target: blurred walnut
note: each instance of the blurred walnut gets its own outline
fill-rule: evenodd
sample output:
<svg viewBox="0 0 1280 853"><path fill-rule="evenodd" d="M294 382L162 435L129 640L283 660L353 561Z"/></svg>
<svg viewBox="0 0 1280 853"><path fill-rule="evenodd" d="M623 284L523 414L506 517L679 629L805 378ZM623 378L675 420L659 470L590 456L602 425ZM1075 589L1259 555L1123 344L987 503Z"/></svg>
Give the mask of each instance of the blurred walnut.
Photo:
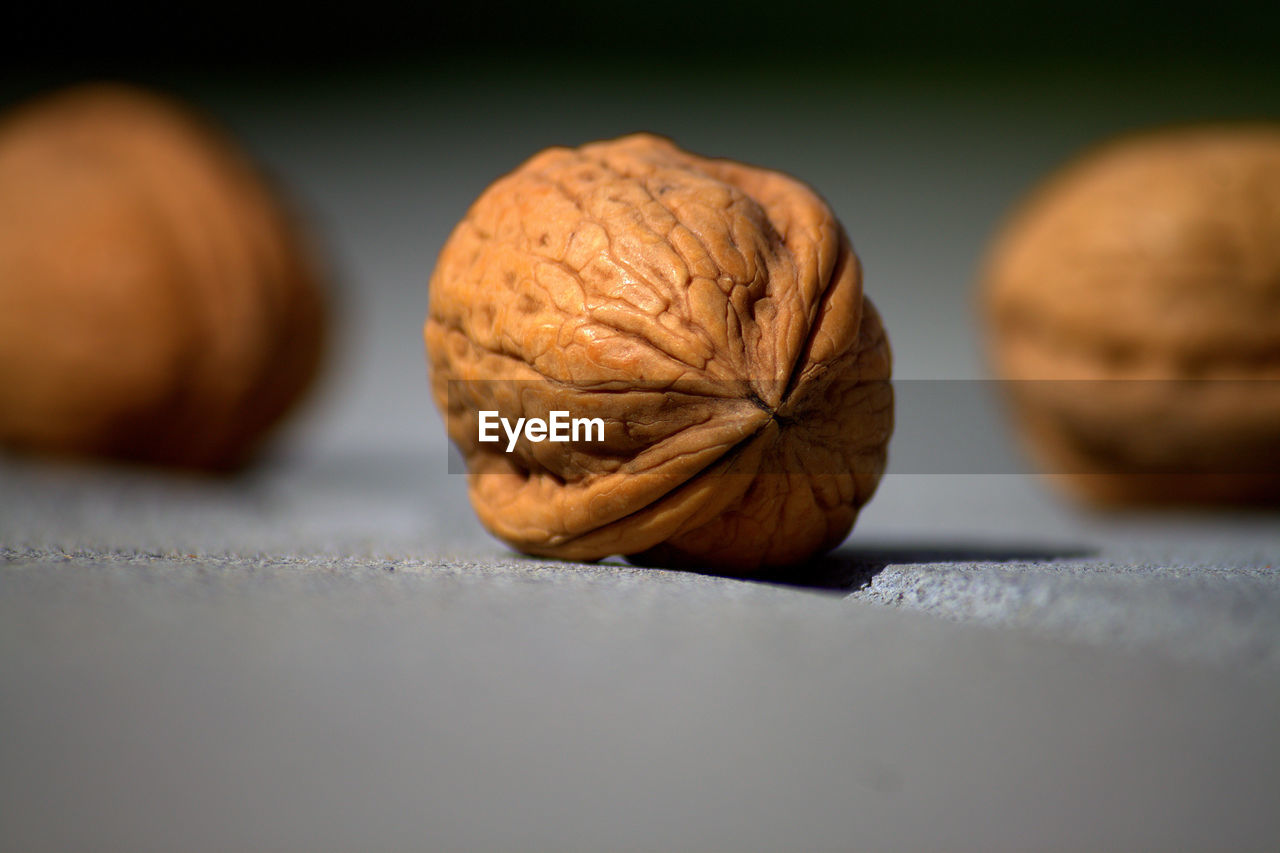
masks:
<svg viewBox="0 0 1280 853"><path fill-rule="evenodd" d="M91 86L56 94L16 110L0 126L0 440L15 446L53 452L109 456L186 466L220 468L241 464L311 382L321 351L325 317L316 272L289 218L262 179L228 140L174 103L124 87Z"/></svg>
<svg viewBox="0 0 1280 853"><path fill-rule="evenodd" d="M859 261L830 209L807 186L776 172L687 154L662 138L638 135L582 147L544 151L486 190L445 244L430 285L430 305L425 332L435 398L469 467L471 500L485 526L523 552L590 560L620 553L647 564L709 566L735 573L794 563L841 543L880 479L892 423L889 348L878 316L862 293ZM575 417L601 417L606 425L604 443L519 441L515 448L478 442L477 412L491 409L512 420L563 410Z"/></svg>
<svg viewBox="0 0 1280 853"><path fill-rule="evenodd" d="M1015 409L1044 465L1078 493L1104 502L1241 501L1280 499L1280 187L1280 125L1171 130L1116 142L1081 159L1048 181L1015 216L995 244L986 269L984 299L996 369L1009 383Z"/></svg>

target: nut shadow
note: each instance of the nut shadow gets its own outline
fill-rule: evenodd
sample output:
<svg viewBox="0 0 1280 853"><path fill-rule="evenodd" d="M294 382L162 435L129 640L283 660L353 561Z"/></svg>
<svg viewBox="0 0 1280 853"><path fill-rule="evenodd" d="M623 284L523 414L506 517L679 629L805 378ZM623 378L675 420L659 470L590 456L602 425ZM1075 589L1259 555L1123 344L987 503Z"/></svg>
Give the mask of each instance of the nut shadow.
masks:
<svg viewBox="0 0 1280 853"><path fill-rule="evenodd" d="M1011 545L981 542L957 543L911 543L871 542L838 550L796 566L764 571L747 577L709 570L689 569L701 574L808 589L821 592L844 595L869 586L877 575L889 566L940 563L992 563L1041 562L1089 557L1097 554L1097 549L1078 545Z"/></svg>

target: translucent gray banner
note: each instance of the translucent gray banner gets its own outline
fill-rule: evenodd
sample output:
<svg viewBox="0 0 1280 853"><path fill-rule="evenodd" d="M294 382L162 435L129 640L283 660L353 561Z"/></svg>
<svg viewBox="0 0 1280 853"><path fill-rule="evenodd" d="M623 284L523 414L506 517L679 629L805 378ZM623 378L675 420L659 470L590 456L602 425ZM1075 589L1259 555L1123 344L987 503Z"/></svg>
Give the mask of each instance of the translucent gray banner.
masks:
<svg viewBox="0 0 1280 853"><path fill-rule="evenodd" d="M1054 474L1280 475L1280 381L1251 379L1127 380L893 380L893 413L887 472L895 474L1022 474L1034 470ZM571 468L599 462L620 463L692 429L702 430L710 441L724 441L723 454L739 453L776 422L778 439L797 448L794 452L761 454L755 473L814 474L832 459L829 454L805 451L811 445L844 445L839 455L851 471L880 467L873 451L878 417L865 412L884 389L870 389L863 409L846 388L829 400L791 401L776 384L741 381L722 383L699 381L676 387L603 384L589 387L534 381L449 382L447 399L454 438L480 432L480 411L492 412L484 422L493 441L469 441L473 453L509 456L525 468L554 467L558 458L577 454ZM568 440L552 444L550 422L545 437L526 432L530 419L551 420L554 411ZM605 442L585 441L582 427L573 441L573 420L603 419ZM741 438L731 442L713 428L717 422L741 422ZM468 472L461 452L450 443L448 471L454 475Z"/></svg>

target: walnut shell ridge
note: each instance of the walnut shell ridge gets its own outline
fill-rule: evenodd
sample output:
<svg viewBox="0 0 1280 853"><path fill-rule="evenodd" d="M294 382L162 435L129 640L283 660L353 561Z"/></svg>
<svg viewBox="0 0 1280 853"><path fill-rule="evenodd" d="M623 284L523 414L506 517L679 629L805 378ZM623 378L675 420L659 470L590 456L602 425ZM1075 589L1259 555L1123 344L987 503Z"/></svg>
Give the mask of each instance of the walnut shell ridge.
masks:
<svg viewBox="0 0 1280 853"><path fill-rule="evenodd" d="M429 283L429 313L424 328L434 398L468 467L469 496L484 526L504 541L527 553L587 561L619 553L642 564L717 568L736 575L796 563L841 543L882 476L893 418L889 346L878 315L863 295L860 263L829 207L806 185L777 172L686 153L664 138L641 134L571 149L547 149L486 189L448 239ZM497 410L506 418L541 417L556 409L606 422L604 442L519 442L513 451L478 440L478 411Z"/></svg>
<svg viewBox="0 0 1280 853"><path fill-rule="evenodd" d="M1103 504L1274 502L1280 493L1280 124L1181 127L1124 137L1085 154L1042 183L1016 211L993 241L982 276L982 305L993 369L1007 382L1015 416L1041 466L1072 494Z"/></svg>
<svg viewBox="0 0 1280 853"><path fill-rule="evenodd" d="M64 454L98 456L207 469L241 466L310 385L320 362L326 331L324 295L315 262L282 201L231 141L185 107L157 95L118 85L90 85L56 93L15 109L0 125L0 440L13 447Z"/></svg>

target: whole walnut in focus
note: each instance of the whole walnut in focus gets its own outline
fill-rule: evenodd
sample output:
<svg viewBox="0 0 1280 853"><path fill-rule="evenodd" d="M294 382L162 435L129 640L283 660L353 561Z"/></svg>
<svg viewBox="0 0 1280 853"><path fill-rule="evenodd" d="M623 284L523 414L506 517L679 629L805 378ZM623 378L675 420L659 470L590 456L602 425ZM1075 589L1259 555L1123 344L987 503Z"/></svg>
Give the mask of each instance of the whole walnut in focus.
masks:
<svg viewBox="0 0 1280 853"><path fill-rule="evenodd" d="M0 125L0 440L12 446L57 453L103 456L202 468L229 468L245 463L270 427L294 405L315 375L326 330L318 274L280 200L228 139L176 103L130 88L97 84L57 93L14 110Z"/></svg>
<svg viewBox="0 0 1280 853"><path fill-rule="evenodd" d="M487 529L516 548L533 554L588 560L621 553L643 564L716 567L736 575L795 563L841 543L881 478L892 424L889 347L877 313L863 296L860 265L843 230L825 203L806 186L780 173L685 153L664 138L636 135L573 149L547 149L486 190L450 236L430 283L430 305L425 330L434 396L468 465L470 498ZM535 442L522 436L510 454L506 442L478 442L478 412L488 410L514 421L559 410L605 422L604 442Z"/></svg>
<svg viewBox="0 0 1280 853"><path fill-rule="evenodd" d="M1178 129L1120 140L1079 160L1046 182L1011 220L993 247L984 276L984 304L996 370L1008 383L1015 411L1044 467L1073 491L1089 499L1110 503L1221 502L1273 501L1280 498L1280 320L1280 125Z"/></svg>

